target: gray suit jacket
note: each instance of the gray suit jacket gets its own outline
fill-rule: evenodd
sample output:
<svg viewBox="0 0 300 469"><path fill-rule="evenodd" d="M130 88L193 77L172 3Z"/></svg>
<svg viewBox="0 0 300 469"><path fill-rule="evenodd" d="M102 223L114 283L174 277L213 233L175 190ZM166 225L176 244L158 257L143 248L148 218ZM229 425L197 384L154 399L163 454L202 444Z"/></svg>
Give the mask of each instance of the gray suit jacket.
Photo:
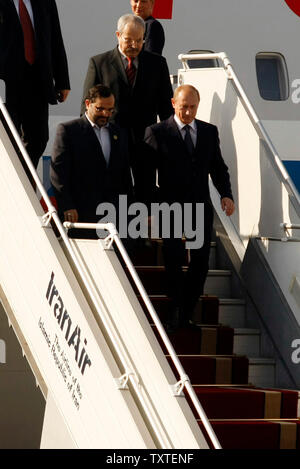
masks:
<svg viewBox="0 0 300 469"><path fill-rule="evenodd" d="M103 54L95 56L90 59L84 86L83 94L82 115L85 110L84 100L89 89L93 86L100 83L110 87L116 99L116 111L113 120L122 127L129 129L133 132L134 137L139 141L143 139L145 128L150 125L157 122L157 116L162 120L167 118L174 112L170 101L173 94L172 86L170 82L168 66L164 57L143 50L138 56L139 62L135 84L133 88L129 86L124 66L117 47L116 48Z"/></svg>

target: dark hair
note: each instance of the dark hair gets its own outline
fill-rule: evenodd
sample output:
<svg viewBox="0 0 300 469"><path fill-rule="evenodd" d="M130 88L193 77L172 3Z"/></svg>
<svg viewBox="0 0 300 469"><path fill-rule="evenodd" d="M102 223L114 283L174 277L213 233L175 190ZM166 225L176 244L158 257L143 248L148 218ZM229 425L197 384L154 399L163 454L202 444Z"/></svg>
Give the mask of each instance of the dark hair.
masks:
<svg viewBox="0 0 300 469"><path fill-rule="evenodd" d="M111 96L113 94L110 88L106 86L101 84L98 84L90 88L86 97L90 102L94 102L97 98L107 98Z"/></svg>

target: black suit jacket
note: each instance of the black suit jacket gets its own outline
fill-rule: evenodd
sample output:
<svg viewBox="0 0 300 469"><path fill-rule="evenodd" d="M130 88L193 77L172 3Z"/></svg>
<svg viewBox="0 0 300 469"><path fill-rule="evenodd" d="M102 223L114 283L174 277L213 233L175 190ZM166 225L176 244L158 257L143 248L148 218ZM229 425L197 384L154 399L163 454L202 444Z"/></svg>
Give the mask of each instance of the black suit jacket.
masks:
<svg viewBox="0 0 300 469"><path fill-rule="evenodd" d="M178 202L182 203L189 202L202 202L210 204L209 185L209 174L221 197L228 197L233 200L228 169L221 154L217 127L196 119L197 129L197 142L194 154L192 158L188 153L183 139L173 116L167 120L147 128L145 135L143 156L139 170L140 176L138 189L142 199L148 203L154 200L161 202L165 201L169 203ZM156 187L156 169L158 169L158 179L159 191Z"/></svg>
<svg viewBox="0 0 300 469"><path fill-rule="evenodd" d="M47 101L52 104L57 103L55 91L61 89L70 89L67 61L65 50L61 33L60 24L55 0L31 0L34 19L36 46L36 64L39 71L41 82L41 88ZM0 78L12 86L22 86L22 80L25 63L24 56L24 42L22 29L16 9L12 0L0 0Z"/></svg>
<svg viewBox="0 0 300 469"><path fill-rule="evenodd" d="M79 221L93 222L97 221L96 210L99 203L107 201L117 205L119 194L127 194L130 198L132 194L132 188L131 175L128 160L127 132L113 124L108 124L111 138L111 151L109 164L107 165L99 142L91 125L85 116L81 118L58 125L53 149L50 173L50 178L56 194L60 214L69 209L77 209L79 216Z"/></svg>
<svg viewBox="0 0 300 469"><path fill-rule="evenodd" d="M173 93L170 81L168 67L165 58L158 55L143 50L138 57L139 62L135 84L133 88L129 86L124 66L117 46L116 48L103 54L95 56L90 59L87 73L84 85L83 98L84 101L89 89L93 86L100 83L110 87L116 99L116 112L114 116L114 121L122 127L127 128L132 130L135 138L139 141L143 139L145 128L153 123L157 122L157 114L161 120L168 118L173 112L171 101ZM85 110L85 105L83 100L82 110L82 115Z"/></svg>
<svg viewBox="0 0 300 469"><path fill-rule="evenodd" d="M151 52L156 53L161 55L162 53L165 42L165 37L164 30L160 22L155 19L154 17L150 16L145 21L145 34L144 39L145 41L144 46L144 50Z"/></svg>

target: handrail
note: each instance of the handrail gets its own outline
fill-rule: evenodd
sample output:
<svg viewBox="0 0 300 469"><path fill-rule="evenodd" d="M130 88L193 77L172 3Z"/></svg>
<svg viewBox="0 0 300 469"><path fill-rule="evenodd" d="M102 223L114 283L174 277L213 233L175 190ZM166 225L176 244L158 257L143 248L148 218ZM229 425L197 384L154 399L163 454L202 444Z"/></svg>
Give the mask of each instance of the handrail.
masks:
<svg viewBox="0 0 300 469"><path fill-rule="evenodd" d="M300 224L286 223L281 223L280 226L282 228L285 230L292 229L300 229Z"/></svg>
<svg viewBox="0 0 300 469"><path fill-rule="evenodd" d="M159 318L137 273L130 258L127 253L116 229L112 223L103 224L97 223L80 223L64 222L64 226L68 229L74 228L77 229L96 229L109 231L109 235L105 238L104 242L109 245L113 242L115 242L123 259L142 298L151 316L163 342L180 376L180 381L176 384L174 388L179 387L178 396L184 387L185 387L196 409L213 444L215 449L221 449L220 444L203 409L191 384L189 378L186 374L183 368Z"/></svg>
<svg viewBox="0 0 300 469"><path fill-rule="evenodd" d="M180 54L178 58L182 63L185 70L189 69L187 61L192 60L218 59L223 62L223 67L228 76L234 83L247 110L252 120L257 127L261 138L263 139L271 153L272 157L271 162L274 164L278 171L282 182L285 186L288 192L294 199L298 206L297 208L300 215L300 196L297 189L286 170L268 134L255 111L240 82L234 70L230 60L225 52L218 52L220 53L206 54Z"/></svg>
<svg viewBox="0 0 300 469"><path fill-rule="evenodd" d="M104 325L108 328L108 332L111 332L110 327L102 314L101 308L92 288L87 274L80 263L64 227L60 220L57 210L53 205L44 187L37 174L34 166L12 121L0 95L0 110L17 144L26 164L47 207L48 212L43 217L48 225L52 219L56 226L63 242L81 278L95 308L103 321ZM140 284L142 296L157 327L164 340L166 346L172 358L181 378L180 384L181 388L185 386L210 438L215 449L221 449L220 444L210 424L193 388L178 359L173 348L147 295L142 284ZM131 368L127 362L127 358L120 349L119 344L111 337L114 342L114 345L125 370L126 380L130 380L133 387L150 422L158 440L162 448L171 447L166 434L162 435L162 431L154 420L150 408L149 410L140 389L141 385L136 374L132 372ZM116 243L122 255L128 266L131 275L137 276L135 270L113 224L109 224L110 235ZM103 229L107 229L107 225L104 225Z"/></svg>

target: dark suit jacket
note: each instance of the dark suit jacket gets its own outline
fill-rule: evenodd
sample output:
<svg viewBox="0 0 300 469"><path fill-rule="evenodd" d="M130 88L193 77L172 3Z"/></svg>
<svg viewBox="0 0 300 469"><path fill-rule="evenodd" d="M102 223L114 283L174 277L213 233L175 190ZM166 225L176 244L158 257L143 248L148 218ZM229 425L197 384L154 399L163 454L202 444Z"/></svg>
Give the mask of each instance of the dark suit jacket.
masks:
<svg viewBox="0 0 300 469"><path fill-rule="evenodd" d="M169 203L178 202L206 202L210 204L209 185L209 174L221 197L228 197L233 200L228 169L221 154L217 127L196 119L197 129L197 144L192 158L188 153L183 139L173 116L167 120L147 128L144 141L144 156L141 160L139 184L141 184L138 189L143 200L149 203L154 200L165 201ZM158 169L158 177L159 191L155 188L156 168Z"/></svg>
<svg viewBox="0 0 300 469"><path fill-rule="evenodd" d="M156 53L161 55L162 53L165 42L165 36L163 28L160 22L151 16L145 20L145 34L144 38L145 42L144 46L144 50L151 52Z"/></svg>
<svg viewBox="0 0 300 469"><path fill-rule="evenodd" d="M55 0L31 0L34 19L36 43L36 62L41 79L41 88L44 92L45 98L49 103L53 104L57 103L55 90L64 89L70 89L67 60L61 32L58 14ZM22 29L16 9L12 0L0 0L0 79L2 79L11 86L21 86L23 73L25 64L24 55L24 42Z"/></svg>
<svg viewBox="0 0 300 469"><path fill-rule="evenodd" d="M132 187L130 170L128 162L127 132L113 124L108 124L111 137L111 152L109 164L107 165L99 142L92 127L85 116L78 119L61 124L57 127L57 131L53 149L50 173L50 178L56 194L60 214L69 209L77 209L79 216L79 221L94 222L100 217L96 217L96 209L99 203L107 201L117 205L119 194L132 195Z"/></svg>
<svg viewBox="0 0 300 469"><path fill-rule="evenodd" d="M171 101L173 93L170 81L168 67L165 58L158 55L143 51L139 54L139 62L135 84L133 88L129 86L124 66L117 46L116 48L103 54L95 56L90 59L87 73L84 85L83 98L84 100L89 89L93 86L100 83L110 87L116 99L116 111L113 120L122 127L133 130L134 136L137 140L142 140L144 135L145 128L153 123L157 122L157 114L161 120L168 118L173 112ZM83 101L82 111L82 115L85 110L85 106Z"/></svg>

